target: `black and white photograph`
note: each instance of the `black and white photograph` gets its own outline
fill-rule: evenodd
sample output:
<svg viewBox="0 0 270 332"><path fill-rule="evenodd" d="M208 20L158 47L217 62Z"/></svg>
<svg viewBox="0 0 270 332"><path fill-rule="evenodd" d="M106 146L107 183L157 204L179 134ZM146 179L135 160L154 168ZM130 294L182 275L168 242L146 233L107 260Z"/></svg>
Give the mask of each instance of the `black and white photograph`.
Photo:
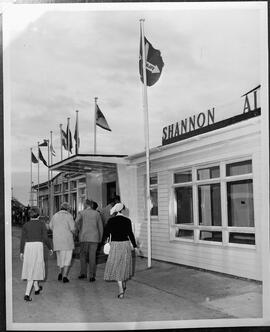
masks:
<svg viewBox="0 0 270 332"><path fill-rule="evenodd" d="M262 326L270 325L269 174L268 59L268 2L226 2L117 2L91 3L9 3L2 7L4 131L6 326L8 330L118 330Z"/></svg>

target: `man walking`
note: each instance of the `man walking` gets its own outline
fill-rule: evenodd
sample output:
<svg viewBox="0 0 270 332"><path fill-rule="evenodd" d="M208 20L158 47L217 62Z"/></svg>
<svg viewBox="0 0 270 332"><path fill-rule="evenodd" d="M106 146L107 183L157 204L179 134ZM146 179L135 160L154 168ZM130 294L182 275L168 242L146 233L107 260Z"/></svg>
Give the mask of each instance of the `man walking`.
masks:
<svg viewBox="0 0 270 332"><path fill-rule="evenodd" d="M84 210L79 212L75 222L77 228L79 232L80 250L80 259L81 269L79 279L83 279L87 277L87 263L86 259L89 258L89 273L88 277L90 282L95 282L96 266L96 255L98 244L102 241L103 231L103 224L101 218L100 213L92 209L92 202L87 198L84 205Z"/></svg>

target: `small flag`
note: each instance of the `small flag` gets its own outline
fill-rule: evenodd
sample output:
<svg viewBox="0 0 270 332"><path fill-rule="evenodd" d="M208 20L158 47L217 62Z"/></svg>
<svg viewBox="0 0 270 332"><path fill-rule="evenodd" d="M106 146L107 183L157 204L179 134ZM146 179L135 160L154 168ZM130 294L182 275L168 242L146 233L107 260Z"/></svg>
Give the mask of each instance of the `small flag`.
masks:
<svg viewBox="0 0 270 332"><path fill-rule="evenodd" d="M32 163L38 163L38 161L34 154L33 153L32 151L31 153L31 159Z"/></svg>
<svg viewBox="0 0 270 332"><path fill-rule="evenodd" d="M155 84L158 80L161 74L164 64L160 51L154 48L148 40L144 37L145 48L146 74L146 82L147 86L151 86ZM140 39L140 46L139 67L140 78L142 82L143 83L144 83L143 78L143 63L142 42L142 36Z"/></svg>
<svg viewBox="0 0 270 332"><path fill-rule="evenodd" d="M66 133L62 128L62 144L66 151L68 149L67 144L67 138Z"/></svg>
<svg viewBox="0 0 270 332"><path fill-rule="evenodd" d="M39 147L43 147L48 146L48 142L45 138L42 144L41 142L39 145Z"/></svg>
<svg viewBox="0 0 270 332"><path fill-rule="evenodd" d="M75 147L76 151L77 151L80 146L80 141L78 129L78 124L76 119L75 131L74 132L74 137L76 144L76 149Z"/></svg>
<svg viewBox="0 0 270 332"><path fill-rule="evenodd" d="M73 143L72 145L72 137L70 129L68 125L67 124L66 133L66 140L67 148L66 148L68 151L68 142L69 144L69 150L72 154Z"/></svg>
<svg viewBox="0 0 270 332"><path fill-rule="evenodd" d="M50 147L50 151L53 156L56 156L56 153L53 147L53 146L51 141Z"/></svg>
<svg viewBox="0 0 270 332"><path fill-rule="evenodd" d="M40 148L39 150L39 158L43 163L44 165L48 167L47 163L42 154Z"/></svg>
<svg viewBox="0 0 270 332"><path fill-rule="evenodd" d="M102 128L106 130L111 131L111 130L103 114L99 108L99 107L96 103L96 125L97 125Z"/></svg>

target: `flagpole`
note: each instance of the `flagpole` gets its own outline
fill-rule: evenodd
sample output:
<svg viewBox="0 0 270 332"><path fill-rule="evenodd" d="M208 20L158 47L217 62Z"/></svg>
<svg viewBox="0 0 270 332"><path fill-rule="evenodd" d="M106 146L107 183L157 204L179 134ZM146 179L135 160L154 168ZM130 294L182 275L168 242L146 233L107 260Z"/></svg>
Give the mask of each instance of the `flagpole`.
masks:
<svg viewBox="0 0 270 332"><path fill-rule="evenodd" d="M76 149L75 153L78 154L79 154L79 144L78 140L79 130L79 124L78 115L79 111L77 109L76 111L76 145L75 149Z"/></svg>
<svg viewBox="0 0 270 332"><path fill-rule="evenodd" d="M70 119L68 116L67 121L67 134L66 132L67 136L67 140L68 152L68 157L70 157L70 140L69 129L69 125Z"/></svg>
<svg viewBox="0 0 270 332"><path fill-rule="evenodd" d="M54 164L53 163L53 158L52 149L50 148L51 152L50 165ZM50 131L50 140L51 144L50 147L52 146L52 131ZM51 177L52 175L52 170L51 172Z"/></svg>
<svg viewBox="0 0 270 332"><path fill-rule="evenodd" d="M32 184L32 148L30 148L30 174L31 178L30 193L30 206L33 206L33 199Z"/></svg>
<svg viewBox="0 0 270 332"><path fill-rule="evenodd" d="M52 190L53 186L52 184L53 172L51 169L50 174L51 183L50 188L50 203L49 201L50 207L50 211L49 218L51 219L53 212L53 195ZM52 141L52 133L54 132L50 131L50 138L51 146L50 144L51 156L51 160L50 165L54 164L53 163L53 157L52 148L53 150ZM62 142L61 145L62 147ZM61 131L62 133L62 130Z"/></svg>
<svg viewBox="0 0 270 332"><path fill-rule="evenodd" d="M39 154L39 141L37 145L38 147L38 184L37 199L37 205L39 208L39 159L40 161Z"/></svg>
<svg viewBox="0 0 270 332"><path fill-rule="evenodd" d="M50 162L50 155L49 148L50 140L48 140L50 139L46 140L47 144L48 160L48 218L50 215L50 168L49 170Z"/></svg>
<svg viewBox="0 0 270 332"><path fill-rule="evenodd" d="M97 105L97 101L98 97L95 97L94 100L95 100L95 104L94 117L94 154L96 154L96 121Z"/></svg>
<svg viewBox="0 0 270 332"><path fill-rule="evenodd" d="M63 148L62 139L63 141L62 132L62 124L58 125L60 126L60 142L61 146L60 144L61 148L61 162L63 159Z"/></svg>
<svg viewBox="0 0 270 332"><path fill-rule="evenodd" d="M147 86L146 77L146 62L144 36L144 28L143 24L145 20L140 18L141 38L142 47L143 69L143 100L144 122L145 139L146 161L146 195L147 217L147 236L148 242L147 240L148 246L148 268L151 268L151 229L150 206L150 166L149 143L149 130L148 107Z"/></svg>

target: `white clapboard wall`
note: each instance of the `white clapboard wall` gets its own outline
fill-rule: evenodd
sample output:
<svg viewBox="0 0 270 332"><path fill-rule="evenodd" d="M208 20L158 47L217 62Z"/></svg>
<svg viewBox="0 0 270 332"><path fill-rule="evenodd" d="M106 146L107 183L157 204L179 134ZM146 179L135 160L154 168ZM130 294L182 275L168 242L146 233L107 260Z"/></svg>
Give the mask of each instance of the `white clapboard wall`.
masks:
<svg viewBox="0 0 270 332"><path fill-rule="evenodd" d="M260 218L261 203L260 190L262 178L260 146L260 118L251 119L202 135L169 145L161 149L152 149L151 154L151 173L158 173L158 217L151 218L152 258L185 265L257 280L262 280L262 248L261 248L263 225L267 221ZM186 167L242 157L252 157L253 169L253 184L256 246L240 245L232 245L226 246L208 243L197 243L170 239L170 204L172 171ZM137 165L137 187L133 198L136 194L137 218L133 219L136 236L140 243L143 255L147 257L147 221L145 211L145 157L141 155L132 159L132 163Z"/></svg>

